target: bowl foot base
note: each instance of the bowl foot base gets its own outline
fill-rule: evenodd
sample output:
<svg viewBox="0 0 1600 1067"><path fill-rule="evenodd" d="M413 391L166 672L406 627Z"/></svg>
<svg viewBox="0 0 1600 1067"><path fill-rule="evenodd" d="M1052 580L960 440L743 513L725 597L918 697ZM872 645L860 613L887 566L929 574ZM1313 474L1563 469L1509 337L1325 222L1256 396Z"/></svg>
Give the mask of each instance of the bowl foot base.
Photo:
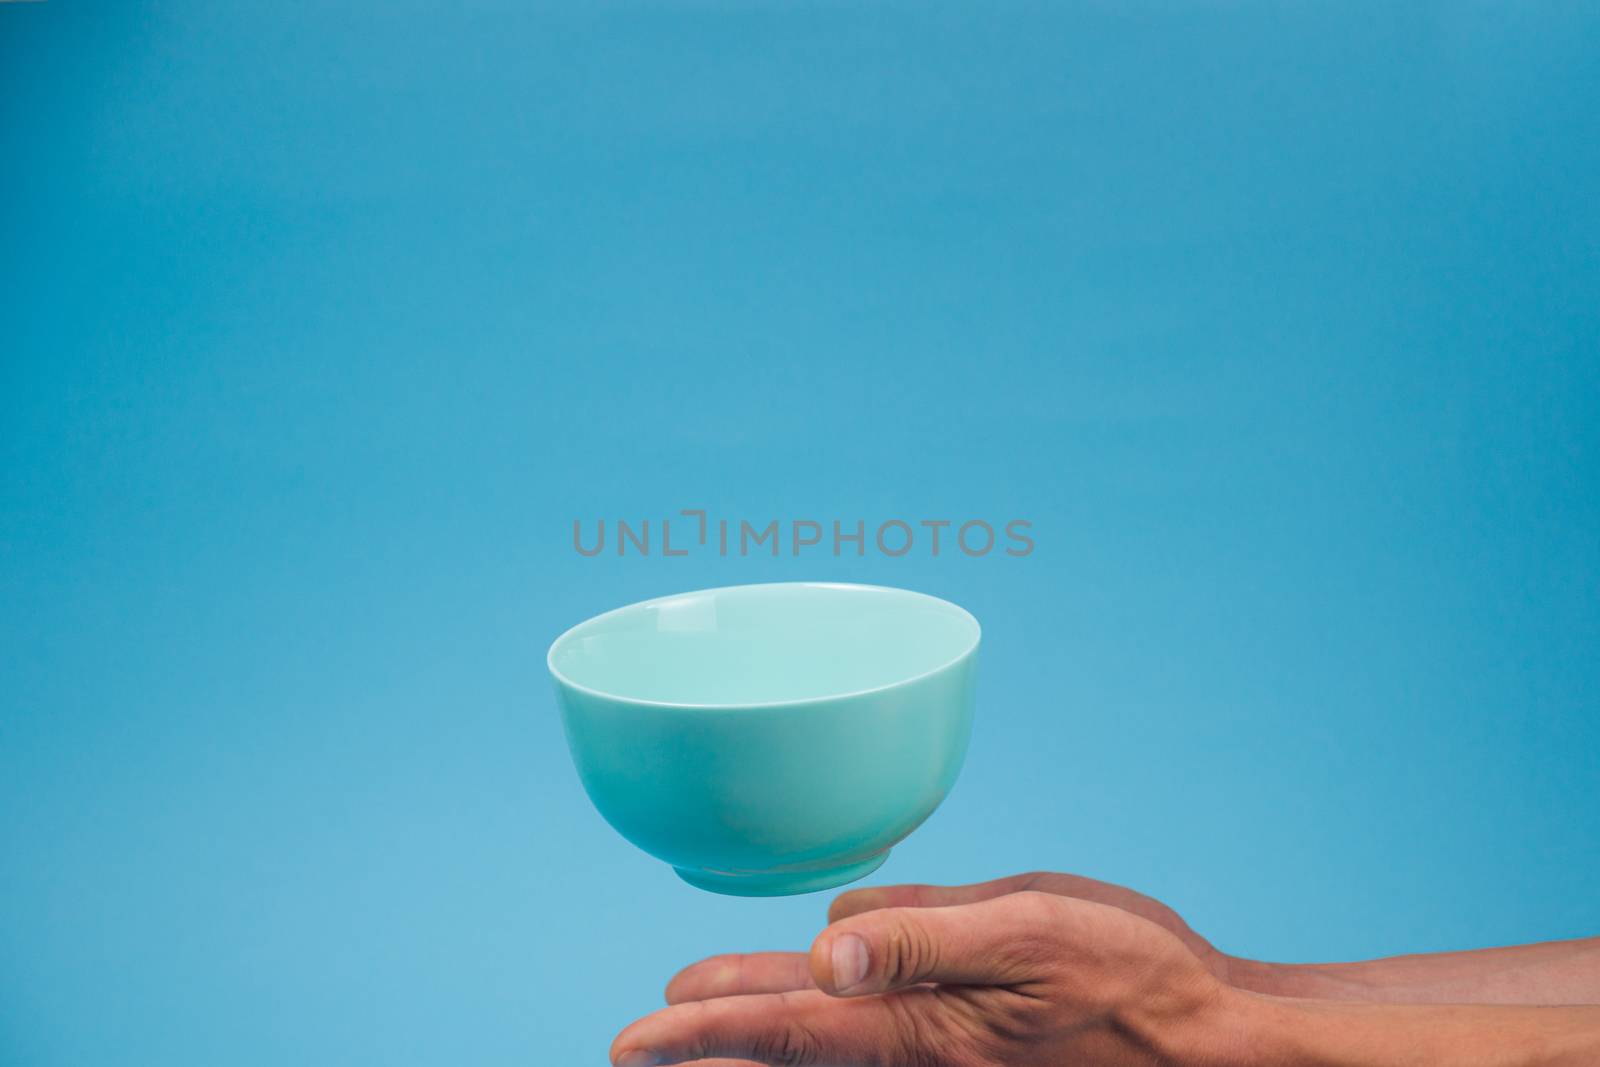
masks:
<svg viewBox="0 0 1600 1067"><path fill-rule="evenodd" d="M888 849L857 863L836 867L777 872L737 873L674 868L679 877L696 888L726 895L758 897L802 894L834 888L864 877L876 870L887 860L889 853Z"/></svg>

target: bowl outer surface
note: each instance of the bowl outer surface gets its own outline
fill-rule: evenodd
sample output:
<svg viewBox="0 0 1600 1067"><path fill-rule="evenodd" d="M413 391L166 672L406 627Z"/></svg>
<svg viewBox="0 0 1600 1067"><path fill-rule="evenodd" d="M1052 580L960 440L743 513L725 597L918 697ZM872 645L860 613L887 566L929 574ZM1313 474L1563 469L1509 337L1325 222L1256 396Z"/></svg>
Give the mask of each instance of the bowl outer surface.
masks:
<svg viewBox="0 0 1600 1067"><path fill-rule="evenodd" d="M966 753L972 723L978 650L976 643L965 655L928 675L871 692L789 704L702 708L658 705L607 696L557 681L565 730L581 780L601 815L621 834L643 850L677 867L732 872L751 872L864 859L900 841L933 812L953 784Z"/></svg>

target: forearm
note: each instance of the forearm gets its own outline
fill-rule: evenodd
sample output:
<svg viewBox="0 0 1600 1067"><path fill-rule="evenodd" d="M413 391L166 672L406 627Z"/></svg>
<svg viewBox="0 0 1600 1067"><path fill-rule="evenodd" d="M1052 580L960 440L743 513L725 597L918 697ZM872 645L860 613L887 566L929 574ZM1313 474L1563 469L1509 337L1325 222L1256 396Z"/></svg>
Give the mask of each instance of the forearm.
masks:
<svg viewBox="0 0 1600 1067"><path fill-rule="evenodd" d="M1210 1028L1211 1042L1197 1055L1172 1057L1186 1067L1522 1067L1591 1067L1600 1061L1600 1006L1542 1007L1494 1005L1402 1005L1296 1000L1232 991L1218 1001Z"/></svg>
<svg viewBox="0 0 1600 1067"><path fill-rule="evenodd" d="M1457 1004L1600 1004L1600 938L1454 953L1409 956L1350 963L1326 964L1277 964L1238 959L1227 961L1227 980L1237 988L1279 996L1367 1002Z"/></svg>

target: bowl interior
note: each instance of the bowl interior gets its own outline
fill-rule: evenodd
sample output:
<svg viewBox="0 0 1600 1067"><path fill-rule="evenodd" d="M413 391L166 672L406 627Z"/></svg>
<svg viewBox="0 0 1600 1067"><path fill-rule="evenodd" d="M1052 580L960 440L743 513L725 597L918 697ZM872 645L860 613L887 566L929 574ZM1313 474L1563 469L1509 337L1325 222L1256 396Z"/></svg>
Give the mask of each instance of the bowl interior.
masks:
<svg viewBox="0 0 1600 1067"><path fill-rule="evenodd" d="M561 635L549 653L550 668L563 681L610 696L639 701L706 706L764 704L832 697L884 687L929 673L960 658L979 642L979 625L967 611L938 598L899 589L827 583L785 583L707 590L640 603L598 616Z"/></svg>

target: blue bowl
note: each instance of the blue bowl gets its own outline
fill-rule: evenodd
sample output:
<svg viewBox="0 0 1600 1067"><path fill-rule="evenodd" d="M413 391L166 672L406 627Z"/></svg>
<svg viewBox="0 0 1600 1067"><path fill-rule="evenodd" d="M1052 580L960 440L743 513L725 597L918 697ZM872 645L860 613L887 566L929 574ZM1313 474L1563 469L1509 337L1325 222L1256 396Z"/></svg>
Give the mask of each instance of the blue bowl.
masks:
<svg viewBox="0 0 1600 1067"><path fill-rule="evenodd" d="M834 583L780 583L713 589L646 601L597 616L560 635L548 652L569 745L584 788L601 814L626 840L671 865L684 880L702 889L743 896L785 895L827 889L865 876L885 862L889 849L929 817L949 791L963 762L971 729L980 626L969 612L938 598L899 589Z"/></svg>

